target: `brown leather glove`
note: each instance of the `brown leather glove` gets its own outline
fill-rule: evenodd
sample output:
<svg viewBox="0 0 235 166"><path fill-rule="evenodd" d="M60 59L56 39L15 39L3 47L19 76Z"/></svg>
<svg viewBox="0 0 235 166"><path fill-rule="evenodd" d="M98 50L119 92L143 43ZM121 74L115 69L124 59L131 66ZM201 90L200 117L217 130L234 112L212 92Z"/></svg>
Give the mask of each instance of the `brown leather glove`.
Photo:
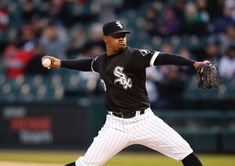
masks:
<svg viewBox="0 0 235 166"><path fill-rule="evenodd" d="M197 72L199 77L199 81L198 84L199 88L207 89L216 88L217 88L219 84L218 73L216 67L214 63L209 63L207 64L206 64L197 68Z"/></svg>

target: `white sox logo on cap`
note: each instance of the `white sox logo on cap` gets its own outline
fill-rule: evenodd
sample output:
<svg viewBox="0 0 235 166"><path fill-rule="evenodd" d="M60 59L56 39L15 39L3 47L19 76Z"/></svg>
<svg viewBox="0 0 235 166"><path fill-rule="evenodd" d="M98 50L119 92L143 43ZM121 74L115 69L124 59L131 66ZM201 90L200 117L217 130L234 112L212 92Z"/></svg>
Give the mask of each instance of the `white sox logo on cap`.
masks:
<svg viewBox="0 0 235 166"><path fill-rule="evenodd" d="M116 21L116 25L120 28L123 29L123 28L122 24L118 21Z"/></svg>
<svg viewBox="0 0 235 166"><path fill-rule="evenodd" d="M113 35L121 33L129 34L130 32L125 29L125 24L123 22L119 21L114 21L106 23L103 27L103 34L106 35Z"/></svg>

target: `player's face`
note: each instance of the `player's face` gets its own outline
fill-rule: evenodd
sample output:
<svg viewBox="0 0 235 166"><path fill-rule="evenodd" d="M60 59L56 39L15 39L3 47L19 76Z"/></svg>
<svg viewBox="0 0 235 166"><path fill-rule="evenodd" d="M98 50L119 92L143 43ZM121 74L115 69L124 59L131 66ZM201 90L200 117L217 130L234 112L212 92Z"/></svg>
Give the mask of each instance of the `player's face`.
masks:
<svg viewBox="0 0 235 166"><path fill-rule="evenodd" d="M126 34L124 33L119 33L121 34L117 34L110 36L106 36L104 40L104 41L107 47L108 48L114 52L114 53L119 51L125 48L126 46Z"/></svg>

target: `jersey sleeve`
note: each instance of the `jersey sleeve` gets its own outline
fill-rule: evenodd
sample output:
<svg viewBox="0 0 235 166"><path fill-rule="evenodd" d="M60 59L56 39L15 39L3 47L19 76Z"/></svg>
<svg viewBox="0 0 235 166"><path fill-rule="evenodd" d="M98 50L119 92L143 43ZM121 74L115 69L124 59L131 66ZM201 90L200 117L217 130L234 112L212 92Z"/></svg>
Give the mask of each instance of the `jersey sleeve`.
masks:
<svg viewBox="0 0 235 166"><path fill-rule="evenodd" d="M61 60L61 67L71 69L82 71L91 71L91 66L90 68L92 60L93 59L77 59L73 60Z"/></svg>
<svg viewBox="0 0 235 166"><path fill-rule="evenodd" d="M141 69L145 68L156 65L154 63L156 59L160 52L158 51L153 51L146 49L136 49L135 52L134 63L135 61L135 66L137 69Z"/></svg>
<svg viewBox="0 0 235 166"><path fill-rule="evenodd" d="M168 53L166 53L160 52L156 60L154 61L154 65L164 65L168 64L172 65L185 66L189 66L193 67L193 66L196 61L176 54Z"/></svg>

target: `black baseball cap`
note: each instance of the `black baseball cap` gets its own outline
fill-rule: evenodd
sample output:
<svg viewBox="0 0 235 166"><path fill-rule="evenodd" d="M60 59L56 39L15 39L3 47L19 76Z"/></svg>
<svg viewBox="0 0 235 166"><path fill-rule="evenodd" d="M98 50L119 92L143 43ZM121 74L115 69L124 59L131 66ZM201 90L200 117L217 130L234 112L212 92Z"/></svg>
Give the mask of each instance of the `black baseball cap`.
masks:
<svg viewBox="0 0 235 166"><path fill-rule="evenodd" d="M129 34L130 32L125 29L125 24L123 22L119 21L111 21L113 22L109 22L105 24L104 23L103 30L103 35L113 35L122 33Z"/></svg>

